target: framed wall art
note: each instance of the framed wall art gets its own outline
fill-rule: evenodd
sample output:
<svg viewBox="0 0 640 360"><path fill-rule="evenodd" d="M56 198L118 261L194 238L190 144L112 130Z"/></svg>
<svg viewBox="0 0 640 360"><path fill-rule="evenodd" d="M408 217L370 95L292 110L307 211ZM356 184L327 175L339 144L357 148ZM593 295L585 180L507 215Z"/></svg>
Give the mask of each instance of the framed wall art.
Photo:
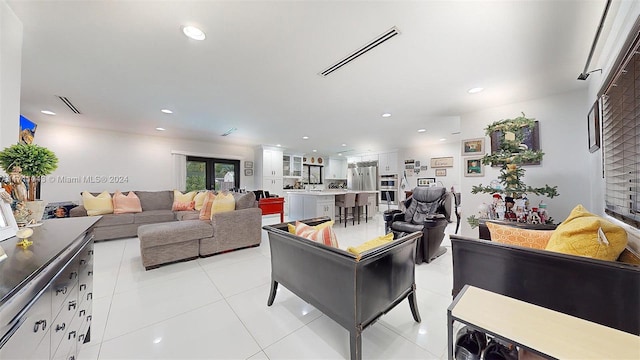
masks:
<svg viewBox="0 0 640 360"><path fill-rule="evenodd" d="M462 140L462 156L477 155L484 155L485 150L484 148L485 138L476 138L474 139L470 139Z"/></svg>
<svg viewBox="0 0 640 360"><path fill-rule="evenodd" d="M446 176L447 170L443 168L439 168L441 169L435 169L435 176L439 177Z"/></svg>
<svg viewBox="0 0 640 360"><path fill-rule="evenodd" d="M535 151L540 150L539 133L539 122L535 120L535 124L533 128L527 127L522 128L523 136L522 147L526 146L527 149ZM491 153L494 153L500 150L500 147L503 136L502 131L496 130L490 135L491 141ZM522 165L540 165L540 161L534 161L532 162L522 163ZM497 165L491 165L494 166L499 166Z"/></svg>
<svg viewBox="0 0 640 360"><path fill-rule="evenodd" d="M254 164L253 161L245 161L244 164L244 168L247 169L253 169Z"/></svg>
<svg viewBox="0 0 640 360"><path fill-rule="evenodd" d="M430 164L432 168L436 168L453 167L453 162L454 158L452 157L441 157L437 158L431 158L430 160Z"/></svg>
<svg viewBox="0 0 640 360"><path fill-rule="evenodd" d="M596 150L600 148L600 110L599 101L596 101L593 105L587 117L588 123L588 148L591 153L595 152Z"/></svg>
<svg viewBox="0 0 640 360"><path fill-rule="evenodd" d="M244 175L247 176L253 176L254 172L253 173L253 169L244 169Z"/></svg>
<svg viewBox="0 0 640 360"><path fill-rule="evenodd" d="M479 177L484 176L484 167L482 163L482 157L468 157L464 159L464 177Z"/></svg>

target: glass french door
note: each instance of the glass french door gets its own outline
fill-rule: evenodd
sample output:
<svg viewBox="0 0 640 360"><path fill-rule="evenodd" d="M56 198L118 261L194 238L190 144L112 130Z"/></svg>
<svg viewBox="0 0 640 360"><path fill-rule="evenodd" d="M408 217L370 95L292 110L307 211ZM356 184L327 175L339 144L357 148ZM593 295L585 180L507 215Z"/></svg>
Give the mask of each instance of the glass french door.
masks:
<svg viewBox="0 0 640 360"><path fill-rule="evenodd" d="M225 190L238 189L240 184L240 160L223 159L213 158L187 157L187 191L194 191L206 189L220 191Z"/></svg>

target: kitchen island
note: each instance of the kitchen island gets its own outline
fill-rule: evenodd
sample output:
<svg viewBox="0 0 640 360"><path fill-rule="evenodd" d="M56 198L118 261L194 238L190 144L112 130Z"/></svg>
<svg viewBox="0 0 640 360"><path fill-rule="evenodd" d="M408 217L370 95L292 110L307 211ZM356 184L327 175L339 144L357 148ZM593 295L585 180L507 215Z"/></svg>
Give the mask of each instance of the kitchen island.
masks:
<svg viewBox="0 0 640 360"><path fill-rule="evenodd" d="M293 220L299 220L327 216L333 220L335 217L335 196L350 193L359 193L378 194L378 191L361 191L329 190L315 191L312 190L308 191L296 191L288 193L289 205L288 219ZM377 196L369 196L369 215L373 214L376 203Z"/></svg>

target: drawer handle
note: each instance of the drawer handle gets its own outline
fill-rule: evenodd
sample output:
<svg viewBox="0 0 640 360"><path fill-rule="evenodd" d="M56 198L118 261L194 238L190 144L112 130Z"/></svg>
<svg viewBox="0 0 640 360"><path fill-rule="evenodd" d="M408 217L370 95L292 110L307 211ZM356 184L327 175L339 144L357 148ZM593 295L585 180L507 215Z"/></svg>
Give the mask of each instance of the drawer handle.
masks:
<svg viewBox="0 0 640 360"><path fill-rule="evenodd" d="M92 315L88 315L86 318L86 319L89 323L92 319Z"/></svg>
<svg viewBox="0 0 640 360"><path fill-rule="evenodd" d="M76 338L76 331L70 331L68 335L68 340L70 340L73 338L71 337Z"/></svg>
<svg viewBox="0 0 640 360"><path fill-rule="evenodd" d="M71 355L68 360L76 360L75 356L73 355Z"/></svg>
<svg viewBox="0 0 640 360"><path fill-rule="evenodd" d="M92 293L88 293L86 299L88 300L92 299Z"/></svg>
<svg viewBox="0 0 640 360"><path fill-rule="evenodd" d="M81 334L78 338L78 340L80 343L84 343L84 339L85 335L83 334Z"/></svg>
<svg viewBox="0 0 640 360"><path fill-rule="evenodd" d="M56 325L56 332L60 331L65 329L66 325L67 324L63 323L60 325L61 324Z"/></svg>
<svg viewBox="0 0 640 360"><path fill-rule="evenodd" d="M35 321L34 328L34 332L38 332L40 328L40 325L42 325L42 330L44 331L46 328L46 320L40 320L36 322Z"/></svg>
<svg viewBox="0 0 640 360"><path fill-rule="evenodd" d="M71 300L70 302L69 300L68 308L69 312L72 308L75 309L76 309L76 300Z"/></svg>
<svg viewBox="0 0 640 360"><path fill-rule="evenodd" d="M65 294L67 293L67 286L65 286L61 289L57 289L56 292L56 296L60 294L60 293Z"/></svg>
<svg viewBox="0 0 640 360"><path fill-rule="evenodd" d="M85 316L86 312L85 310L80 310L79 313L79 317L81 317Z"/></svg>
<svg viewBox="0 0 640 360"><path fill-rule="evenodd" d="M74 271L70 273L69 278L70 279L72 279L77 278L78 274L76 271Z"/></svg>
<svg viewBox="0 0 640 360"><path fill-rule="evenodd" d="M82 259L80 261L80 265L82 265L86 264L86 260Z"/></svg>
<svg viewBox="0 0 640 360"><path fill-rule="evenodd" d="M92 276L93 275L93 271L88 271L87 274L88 276Z"/></svg>
<svg viewBox="0 0 640 360"><path fill-rule="evenodd" d="M80 287L80 291L86 290L87 286L86 284L81 284Z"/></svg>
<svg viewBox="0 0 640 360"><path fill-rule="evenodd" d="M94 254L94 250L89 250L88 253L88 255L93 255Z"/></svg>

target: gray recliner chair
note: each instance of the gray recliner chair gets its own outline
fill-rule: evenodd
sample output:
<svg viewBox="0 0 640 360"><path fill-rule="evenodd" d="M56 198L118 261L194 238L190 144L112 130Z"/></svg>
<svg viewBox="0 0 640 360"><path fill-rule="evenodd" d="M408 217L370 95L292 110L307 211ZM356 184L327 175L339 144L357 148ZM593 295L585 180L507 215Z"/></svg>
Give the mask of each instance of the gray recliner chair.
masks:
<svg viewBox="0 0 640 360"><path fill-rule="evenodd" d="M415 231L423 231L423 236L418 241L416 253L416 265L424 262L428 263L446 252L446 248L440 246L444 237L444 231L447 225L450 221L451 209L451 193L446 191L445 187L417 187L413 189L412 196L406 199L404 204L407 209L402 213L394 214L391 223L391 229L394 233L394 239Z"/></svg>

